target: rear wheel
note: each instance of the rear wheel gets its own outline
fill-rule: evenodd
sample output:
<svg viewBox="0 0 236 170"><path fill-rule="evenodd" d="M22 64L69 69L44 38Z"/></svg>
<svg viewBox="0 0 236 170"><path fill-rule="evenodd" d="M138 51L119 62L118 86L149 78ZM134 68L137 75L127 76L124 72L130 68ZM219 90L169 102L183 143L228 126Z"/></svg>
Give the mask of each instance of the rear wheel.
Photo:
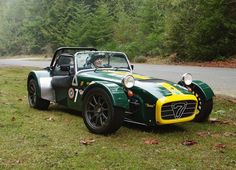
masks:
<svg viewBox="0 0 236 170"><path fill-rule="evenodd" d="M32 79L30 79L28 83L28 101L30 106L34 108L41 109L39 110L44 110L48 109L50 102L51 101L45 100L39 97L39 88L37 83L36 80Z"/></svg>
<svg viewBox="0 0 236 170"><path fill-rule="evenodd" d="M83 118L85 124L90 131L97 134L108 134L113 133L118 130L121 126L123 121L123 118L124 110L120 108L114 108L110 97L107 93L106 91L101 88L94 88L89 91L86 95L84 99Z"/></svg>
<svg viewBox="0 0 236 170"><path fill-rule="evenodd" d="M206 101L203 95L199 89L195 89L197 90L194 90L194 94L197 98L198 102L197 110L198 108L199 113L195 116L194 121L197 122L201 122L208 121L210 115L213 108L213 100L212 98Z"/></svg>

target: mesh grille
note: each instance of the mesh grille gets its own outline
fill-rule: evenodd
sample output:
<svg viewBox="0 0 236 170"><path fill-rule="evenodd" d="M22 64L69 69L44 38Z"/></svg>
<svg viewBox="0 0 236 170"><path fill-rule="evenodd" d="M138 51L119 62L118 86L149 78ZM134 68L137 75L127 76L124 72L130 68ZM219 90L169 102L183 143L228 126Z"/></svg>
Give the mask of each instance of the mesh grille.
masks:
<svg viewBox="0 0 236 170"><path fill-rule="evenodd" d="M163 120L167 120L181 118L188 117L194 114L195 109L196 105L196 101L192 100L185 100L187 101L183 101L173 102L167 103L162 106L161 112L161 116Z"/></svg>

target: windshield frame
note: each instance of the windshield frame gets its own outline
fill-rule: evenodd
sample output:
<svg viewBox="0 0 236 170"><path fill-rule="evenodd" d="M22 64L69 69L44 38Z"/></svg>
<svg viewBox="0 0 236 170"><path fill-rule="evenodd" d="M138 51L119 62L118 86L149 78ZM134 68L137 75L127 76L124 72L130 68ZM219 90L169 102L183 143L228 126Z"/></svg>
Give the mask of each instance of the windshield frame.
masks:
<svg viewBox="0 0 236 170"><path fill-rule="evenodd" d="M123 55L127 63L128 67L128 69L127 70L123 70L122 71L126 71L131 73L132 75L132 68L130 63L126 54L122 52L110 51L84 51L82 52L78 52L74 54L75 60L74 59L75 65L75 74L78 74L82 72L92 71L103 70L114 70L116 71L116 68L91 68L78 70L78 68L76 56L80 54L96 53L103 53L118 54ZM117 70L118 72L118 68ZM119 70L120 71L122 70Z"/></svg>

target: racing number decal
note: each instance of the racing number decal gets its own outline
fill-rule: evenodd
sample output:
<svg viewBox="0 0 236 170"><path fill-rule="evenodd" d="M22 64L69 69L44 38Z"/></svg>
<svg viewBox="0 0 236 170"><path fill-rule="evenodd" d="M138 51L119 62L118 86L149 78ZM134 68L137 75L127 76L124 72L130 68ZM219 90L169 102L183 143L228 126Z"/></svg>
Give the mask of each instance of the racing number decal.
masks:
<svg viewBox="0 0 236 170"><path fill-rule="evenodd" d="M75 88L76 93L75 94L74 102L76 102L78 95L78 91L80 90L76 89Z"/></svg>
<svg viewBox="0 0 236 170"><path fill-rule="evenodd" d="M77 100L79 90L77 89L69 88L68 92L68 96L71 100L72 99L74 98L74 102L78 101Z"/></svg>
<svg viewBox="0 0 236 170"><path fill-rule="evenodd" d="M70 99L74 98L74 89L72 88L71 87L68 91L68 96Z"/></svg>

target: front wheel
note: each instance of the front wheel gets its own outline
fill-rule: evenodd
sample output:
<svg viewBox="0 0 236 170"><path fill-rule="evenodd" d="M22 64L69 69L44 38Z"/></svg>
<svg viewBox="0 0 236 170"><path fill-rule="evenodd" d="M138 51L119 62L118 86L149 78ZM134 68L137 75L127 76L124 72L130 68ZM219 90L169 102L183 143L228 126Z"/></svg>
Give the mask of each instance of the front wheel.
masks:
<svg viewBox="0 0 236 170"><path fill-rule="evenodd" d="M106 91L101 88L94 88L89 91L86 95L84 99L83 118L84 122L87 127L92 133L99 134L108 134L113 133L118 130L121 126L123 121L124 110L120 108L115 108L112 103L110 96L108 95Z"/></svg>
<svg viewBox="0 0 236 170"><path fill-rule="evenodd" d="M213 108L213 100L212 98L206 101L202 93L201 93L198 89L194 91L194 95L197 97L198 103L197 110L198 108L199 113L195 116L194 121L197 122L203 122L208 121L208 120Z"/></svg>
<svg viewBox="0 0 236 170"><path fill-rule="evenodd" d="M39 97L39 91L38 87L39 88L37 83L36 80L32 79L30 79L28 83L28 101L30 106L34 108L41 109L39 110L44 110L48 109L50 102L51 101L45 100Z"/></svg>

